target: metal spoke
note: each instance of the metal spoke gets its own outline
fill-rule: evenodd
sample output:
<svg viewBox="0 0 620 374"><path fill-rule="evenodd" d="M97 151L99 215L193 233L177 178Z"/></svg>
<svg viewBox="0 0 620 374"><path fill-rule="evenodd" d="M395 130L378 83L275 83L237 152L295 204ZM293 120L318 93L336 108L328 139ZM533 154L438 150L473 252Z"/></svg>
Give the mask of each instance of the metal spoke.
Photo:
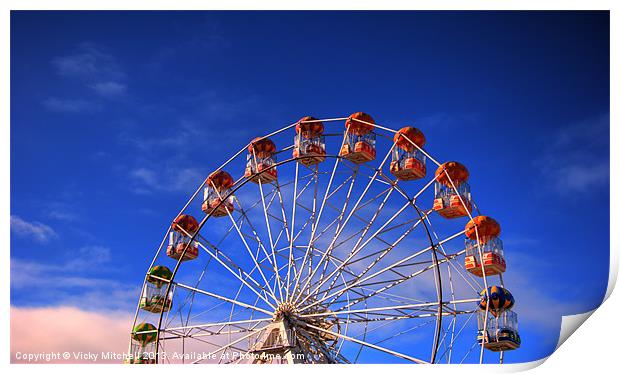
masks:
<svg viewBox="0 0 620 374"><path fill-rule="evenodd" d="M261 308L257 307L235 300L216 294L211 292L196 288L180 283L173 283L178 287L184 288L191 291L202 294L212 297L234 304L238 305L242 307L252 309L263 313L268 315L272 315L272 312Z"/></svg>
<svg viewBox="0 0 620 374"><path fill-rule="evenodd" d="M302 325L307 327L313 329L326 333L335 335L343 339L348 340L361 345L386 353L393 355L393 356L408 360L417 363L425 364L429 362L423 360L391 350L354 338L338 333L321 328L310 324L302 323Z"/></svg>
<svg viewBox="0 0 620 374"><path fill-rule="evenodd" d="M329 254L333 249L333 245L338 238L355 212L357 208L370 188L372 184L376 179L385 163L390 155L391 151L391 147L390 150L386 155L380 165L376 170L372 177L369 181L353 207L351 211L341 226L340 224L333 239L328 248L325 254ZM316 292L325 281L324 280L319 282L319 285L315 289ZM302 303L308 300L309 296L305 297L307 298L302 299ZM319 262L319 264L323 261L325 256L323 256ZM312 277L312 274L308 279L306 286L309 281ZM342 210L344 214L346 208ZM348 203L348 197L347 200Z"/></svg>
<svg viewBox="0 0 620 374"><path fill-rule="evenodd" d="M226 258L231 264L231 266L235 267L239 271L239 275L227 264L218 256L210 251L208 248L199 241L197 241L197 244L214 259L230 272L229 273L239 280L271 307L275 309L275 307L272 303L245 280L242 276L252 281L256 286L260 287L260 284L255 280L246 272L240 267L230 260L231 259ZM222 253L218 249L214 249L219 253Z"/></svg>

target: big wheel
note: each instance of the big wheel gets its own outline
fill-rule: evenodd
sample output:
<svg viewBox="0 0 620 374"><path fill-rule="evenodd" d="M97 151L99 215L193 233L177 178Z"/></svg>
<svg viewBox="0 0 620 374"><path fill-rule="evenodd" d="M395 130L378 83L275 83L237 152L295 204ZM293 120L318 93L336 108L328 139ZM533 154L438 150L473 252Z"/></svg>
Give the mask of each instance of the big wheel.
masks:
<svg viewBox="0 0 620 374"><path fill-rule="evenodd" d="M504 353L520 346L513 296L504 288L502 275L506 267L498 222L480 214L468 186L469 170L457 162L439 163L425 147L426 139L420 130L407 126L397 131L377 124L371 116L360 112L344 118L318 119L306 116L297 122L251 141L205 179L171 223L148 269L136 313L127 359L128 363L376 363L404 362L425 363L503 362Z"/></svg>

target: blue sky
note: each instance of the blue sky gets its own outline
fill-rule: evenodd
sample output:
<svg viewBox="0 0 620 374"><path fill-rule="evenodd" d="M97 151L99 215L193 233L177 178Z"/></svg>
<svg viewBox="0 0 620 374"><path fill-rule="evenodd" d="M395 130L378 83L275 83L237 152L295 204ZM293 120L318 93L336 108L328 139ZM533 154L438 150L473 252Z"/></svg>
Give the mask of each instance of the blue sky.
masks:
<svg viewBox="0 0 620 374"><path fill-rule="evenodd" d="M105 310L133 310L144 272L168 224L205 176L255 136L262 135L306 116L339 117L361 110L373 115L377 121L395 129L411 123L424 131L430 153L462 162L469 167L476 202L501 222L509 267L505 283L527 310L520 320L524 346L509 358L515 362L546 356L555 347L561 315L582 312L597 306L604 295L609 265L609 17L607 12L444 12L321 12L299 13L277 12L13 12L11 18L11 304L17 307L74 306L86 310L107 294Z"/></svg>

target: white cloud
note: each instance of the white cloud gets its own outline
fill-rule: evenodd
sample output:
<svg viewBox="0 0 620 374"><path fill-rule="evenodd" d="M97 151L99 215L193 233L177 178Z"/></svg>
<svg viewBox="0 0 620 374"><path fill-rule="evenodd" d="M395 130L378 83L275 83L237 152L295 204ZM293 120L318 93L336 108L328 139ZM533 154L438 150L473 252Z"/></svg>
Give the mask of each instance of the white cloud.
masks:
<svg viewBox="0 0 620 374"><path fill-rule="evenodd" d="M47 278L57 275L69 276L71 274L83 272L95 273L97 267L107 264L112 258L112 253L110 248L102 246L84 246L76 250L69 251L66 260L55 263L40 263L32 261L28 261L12 258L11 261L11 268L13 275L27 274L43 278Z"/></svg>
<svg viewBox="0 0 620 374"><path fill-rule="evenodd" d="M101 246L86 246L80 248L72 257L72 259L68 261L65 267L71 269L75 269L93 267L105 264L111 259L111 251L109 248Z"/></svg>
<svg viewBox="0 0 620 374"><path fill-rule="evenodd" d="M555 133L551 139L546 141L545 147L540 158L536 162L543 177L547 182L548 186L560 194L567 195L574 193L583 193L591 191L591 189L608 185L609 181L609 113L589 119L565 127Z"/></svg>
<svg viewBox="0 0 620 374"><path fill-rule="evenodd" d="M60 75L88 80L114 80L125 78L125 73L116 60L111 54L105 52L103 48L93 43L81 43L73 54L57 57L52 60L52 64Z"/></svg>
<svg viewBox="0 0 620 374"><path fill-rule="evenodd" d="M45 304L73 306L86 310L112 310L121 309L128 310L134 306L139 294L139 286L129 286L115 279L113 274L116 270L108 265L111 259L111 252L109 248L98 246L85 246L74 252L70 258L63 262L52 264L11 258L11 288L17 295L21 292L28 291L28 300L30 304Z"/></svg>
<svg viewBox="0 0 620 374"><path fill-rule="evenodd" d="M156 192L183 192L188 193L196 189L206 175L196 168L178 167L165 167L158 171L144 167L140 167L128 172L134 183L132 187L133 192L141 194L146 194Z"/></svg>
<svg viewBox="0 0 620 374"><path fill-rule="evenodd" d="M108 99L121 96L127 92L126 73L114 56L109 53L101 46L91 43L83 43L78 45L75 51L71 54L54 58L51 63L59 75L82 82L88 88L97 95ZM44 101L44 105L51 110L59 112L77 113L100 109L101 104L93 100L80 99L61 99L52 97Z"/></svg>
<svg viewBox="0 0 620 374"><path fill-rule="evenodd" d="M195 189L202 181L206 176L198 170L194 168L183 168L179 169L174 169L174 178L170 186L173 190L182 191L189 189Z"/></svg>
<svg viewBox="0 0 620 374"><path fill-rule="evenodd" d="M11 215L10 221L11 225L11 231L17 235L24 237L29 237L36 241L43 243L48 241L58 236L56 232L49 226L39 222L28 222L19 217L20 216Z"/></svg>
<svg viewBox="0 0 620 374"><path fill-rule="evenodd" d="M115 311L89 311L69 306L28 308L11 306L10 312L11 354L11 363L34 364L34 363L81 364L114 363L119 365L122 361L111 357L107 359L102 358L102 352L112 352L120 356L127 352L133 317L130 313ZM166 341L165 351L171 356L165 361L171 363L181 363L179 358L182 353L194 352L202 354L215 350L217 346L227 344L228 334L209 338L211 345L195 339L184 340L178 339ZM53 352L70 352L69 359L45 355ZM73 356L79 352L97 354L97 358ZM18 358L29 354L39 354L37 361ZM244 333L230 335L231 340L242 337ZM236 345L245 348L246 340ZM215 363L218 361L205 361L205 363Z"/></svg>
<svg viewBox="0 0 620 374"><path fill-rule="evenodd" d="M90 85L91 88L98 94L105 97L111 97L120 96L126 93L128 87L124 84L113 81L108 81L106 82L101 82Z"/></svg>
<svg viewBox="0 0 620 374"><path fill-rule="evenodd" d="M106 311L102 312L87 311L68 306L56 307L28 308L12 306L10 311L11 329L11 363L99 363L105 362L114 363L121 363L117 360L104 360L100 357L95 361L73 357L73 352L87 352L98 353L101 357L101 352L114 352L120 354L126 352L132 320L132 316L128 313ZM22 355L29 354L59 352L71 352L71 357L67 360L60 357L47 362L45 358L37 362L22 360L17 358L18 351Z"/></svg>
<svg viewBox="0 0 620 374"><path fill-rule="evenodd" d="M469 127L474 126L478 121L478 115L474 113L457 114L439 113L416 119L407 118L397 121L393 121L396 123L409 123L413 122L414 125L422 129L443 128L452 128L466 125Z"/></svg>
<svg viewBox="0 0 620 374"><path fill-rule="evenodd" d="M164 134L153 134L156 136L147 137L142 134L139 136L132 136L125 132L121 134L120 141L134 146L143 151L151 151L166 148L164 149L174 148L176 153L184 152L190 148L189 145L194 144L197 139L209 139L211 134L207 132L205 127L201 127L197 123L192 121L182 120L178 126L170 127L166 127L166 130L172 130Z"/></svg>
<svg viewBox="0 0 620 374"><path fill-rule="evenodd" d="M585 312L588 307L586 302L572 298L563 291L561 286L554 286L545 281L545 276L552 273L555 269L552 263L540 261L537 255L530 253L529 249L524 251L512 250L507 258L507 271L504 275L506 286L515 297L515 311L523 325L533 326L540 333L553 339L557 338L558 329L562 315L566 315Z"/></svg>
<svg viewBox="0 0 620 374"><path fill-rule="evenodd" d="M43 105L48 109L52 111L59 112L74 113L89 112L94 111L99 109L99 105L93 101L82 99L67 99L51 97L43 101Z"/></svg>
<svg viewBox="0 0 620 374"><path fill-rule="evenodd" d="M555 181L554 188L559 191L568 193L573 192L587 192L590 187L602 185L609 181L609 166L607 162L592 165L586 164L578 164L556 165L553 173Z"/></svg>
<svg viewBox="0 0 620 374"><path fill-rule="evenodd" d="M64 221L75 221L78 219L78 215L71 212L60 210L52 210L47 213L49 217L57 220Z"/></svg>
<svg viewBox="0 0 620 374"><path fill-rule="evenodd" d="M159 184L158 183L156 173L152 170L143 167L132 170L130 173L130 176L139 183L151 186L155 186Z"/></svg>

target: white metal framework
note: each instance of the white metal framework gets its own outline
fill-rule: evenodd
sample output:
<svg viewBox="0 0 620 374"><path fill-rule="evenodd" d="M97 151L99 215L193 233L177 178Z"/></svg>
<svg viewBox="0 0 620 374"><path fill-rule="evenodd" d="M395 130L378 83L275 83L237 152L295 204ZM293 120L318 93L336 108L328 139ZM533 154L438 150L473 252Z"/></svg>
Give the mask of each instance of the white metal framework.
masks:
<svg viewBox="0 0 620 374"><path fill-rule="evenodd" d="M233 210L217 218L201 211L205 183L201 184L179 213L197 217L200 229L196 234L186 233L198 246L199 256L191 261L174 260L166 256L168 229L150 265L168 264L173 274L171 281L165 280L165 294L172 298L172 306L154 313L137 307L134 325L149 320L156 328L157 336L154 345L157 363L339 363L401 362L428 363L503 362L503 354L486 351L476 341L479 292L488 287L486 274L477 278L464 269L463 260L466 252L463 240L467 218L448 220L433 213L434 164L441 164L423 149L417 148L430 161L426 179L405 182L398 180L388 172L395 130L375 124L376 160L357 164L338 156L346 135L343 117L319 120L327 127L324 137L326 153L323 162L308 166L293 156L295 123L267 135L278 146L277 159L270 167L277 169L277 179L269 184L244 177L247 147L240 150L220 167L236 177L234 185L220 200L233 202Z"/></svg>

